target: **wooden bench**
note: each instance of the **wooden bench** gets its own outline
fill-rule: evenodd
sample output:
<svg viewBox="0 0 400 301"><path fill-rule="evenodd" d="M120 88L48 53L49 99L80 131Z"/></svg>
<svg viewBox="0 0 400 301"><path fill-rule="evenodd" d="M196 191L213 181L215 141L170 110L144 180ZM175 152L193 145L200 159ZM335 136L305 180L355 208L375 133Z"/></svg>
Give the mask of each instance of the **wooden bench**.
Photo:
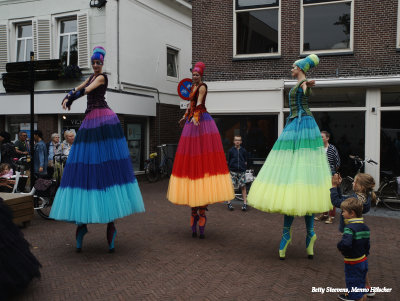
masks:
<svg viewBox="0 0 400 301"><path fill-rule="evenodd" d="M12 211L13 215L13 222L18 225L26 226L32 219L34 214L33 195L23 195L16 193L17 194L9 193L0 193L0 196L9 207Z"/></svg>

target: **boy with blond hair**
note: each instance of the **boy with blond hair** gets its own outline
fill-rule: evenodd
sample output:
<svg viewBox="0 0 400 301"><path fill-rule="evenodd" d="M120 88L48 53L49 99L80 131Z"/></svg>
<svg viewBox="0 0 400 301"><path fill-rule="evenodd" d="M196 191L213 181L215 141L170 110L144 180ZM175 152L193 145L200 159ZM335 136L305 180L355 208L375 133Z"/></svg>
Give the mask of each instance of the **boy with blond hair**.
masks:
<svg viewBox="0 0 400 301"><path fill-rule="evenodd" d="M370 245L370 232L362 217L363 202L353 197L345 200L341 205L342 213L345 223L342 239L337 245L338 248L344 256L345 270L345 276L346 286L348 290L348 294L342 294L337 297L342 300L366 300L366 295L367 289L365 288L367 271L368 271L368 263L367 256L369 255Z"/></svg>

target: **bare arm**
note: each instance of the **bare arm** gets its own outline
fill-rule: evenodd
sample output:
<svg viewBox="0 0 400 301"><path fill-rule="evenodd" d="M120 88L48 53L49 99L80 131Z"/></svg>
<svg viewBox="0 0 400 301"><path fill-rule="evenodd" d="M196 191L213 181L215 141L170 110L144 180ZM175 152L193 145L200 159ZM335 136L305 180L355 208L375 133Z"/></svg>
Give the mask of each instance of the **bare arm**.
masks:
<svg viewBox="0 0 400 301"><path fill-rule="evenodd" d="M75 88L76 91L78 91L85 87L88 82L89 82L90 77L88 77L85 81Z"/></svg>
<svg viewBox="0 0 400 301"><path fill-rule="evenodd" d="M105 77L102 75L98 75L95 80L85 89L85 95L89 93L100 86L104 84L105 84Z"/></svg>
<svg viewBox="0 0 400 301"><path fill-rule="evenodd" d="M206 89L204 85L202 85L199 89L199 94L197 102L197 106L203 103L203 101L206 91Z"/></svg>

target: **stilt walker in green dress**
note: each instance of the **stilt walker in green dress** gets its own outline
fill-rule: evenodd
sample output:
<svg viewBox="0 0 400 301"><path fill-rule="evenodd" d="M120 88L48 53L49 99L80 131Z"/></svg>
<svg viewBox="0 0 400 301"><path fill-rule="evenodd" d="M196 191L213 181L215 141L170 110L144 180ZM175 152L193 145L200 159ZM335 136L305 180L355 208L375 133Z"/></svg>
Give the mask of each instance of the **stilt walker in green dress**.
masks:
<svg viewBox="0 0 400 301"><path fill-rule="evenodd" d="M304 216L307 230L306 239L306 252L311 260L314 254L313 247L317 237L314 231L314 221L313 214L328 211L332 207L330 199L331 175L319 129L308 107L308 98L315 83L306 79L307 71L319 64L319 58L314 54L295 62L291 71L293 77L297 78L297 84L289 91L289 99L290 113L285 128L274 145L255 181L252 185L248 198L249 205L266 212L285 214L282 238L279 250L280 259L285 259L287 246L291 242L292 234L291 226L295 216Z"/></svg>

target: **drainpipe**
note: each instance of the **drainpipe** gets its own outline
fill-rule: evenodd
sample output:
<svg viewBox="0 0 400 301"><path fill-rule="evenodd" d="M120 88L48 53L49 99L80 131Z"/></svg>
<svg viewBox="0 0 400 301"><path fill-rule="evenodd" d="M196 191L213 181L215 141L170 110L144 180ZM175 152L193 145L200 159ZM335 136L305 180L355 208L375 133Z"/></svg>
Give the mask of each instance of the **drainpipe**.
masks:
<svg viewBox="0 0 400 301"><path fill-rule="evenodd" d="M120 4L119 0L116 0L117 4L117 32L116 37L117 35L117 76L118 90L122 91L121 87L120 76Z"/></svg>

